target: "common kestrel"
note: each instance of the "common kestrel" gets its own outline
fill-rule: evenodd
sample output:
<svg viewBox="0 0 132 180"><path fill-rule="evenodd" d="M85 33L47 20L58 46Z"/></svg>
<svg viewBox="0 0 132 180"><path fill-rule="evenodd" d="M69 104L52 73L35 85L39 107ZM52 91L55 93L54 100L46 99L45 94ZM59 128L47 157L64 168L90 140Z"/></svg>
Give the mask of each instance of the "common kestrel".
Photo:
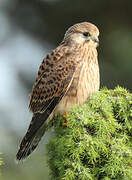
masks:
<svg viewBox="0 0 132 180"><path fill-rule="evenodd" d="M70 27L66 32L63 40L58 47L46 56L42 62L40 66L36 80L31 93L29 107L33 114L32 120L29 126L28 130L23 139L20 145L19 151L16 156L17 160L20 160L25 158L31 154L37 146L41 138L44 134L48 123L53 115L58 114L62 114L68 111L72 106L76 104L80 105L84 103L93 93L99 90L100 81L99 72L98 60L96 48L98 44L99 29L93 24L86 22L82 23L76 24Z"/></svg>

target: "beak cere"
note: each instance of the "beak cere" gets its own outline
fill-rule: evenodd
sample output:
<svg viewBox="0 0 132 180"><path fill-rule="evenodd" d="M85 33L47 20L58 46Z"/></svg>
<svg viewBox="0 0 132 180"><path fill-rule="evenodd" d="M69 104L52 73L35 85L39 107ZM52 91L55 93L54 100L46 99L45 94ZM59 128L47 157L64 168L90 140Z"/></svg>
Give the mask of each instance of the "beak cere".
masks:
<svg viewBox="0 0 132 180"><path fill-rule="evenodd" d="M99 43L99 41L98 37L93 37L95 36L91 37L91 39L95 42Z"/></svg>

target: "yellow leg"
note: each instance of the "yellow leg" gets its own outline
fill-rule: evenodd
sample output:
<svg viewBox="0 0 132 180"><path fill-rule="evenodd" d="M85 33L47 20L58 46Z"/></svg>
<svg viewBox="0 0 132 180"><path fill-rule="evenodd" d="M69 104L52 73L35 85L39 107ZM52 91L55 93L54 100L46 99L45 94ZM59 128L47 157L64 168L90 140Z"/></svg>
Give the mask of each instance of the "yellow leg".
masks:
<svg viewBox="0 0 132 180"><path fill-rule="evenodd" d="M66 111L63 115L63 118L66 119L69 117L68 111L67 113Z"/></svg>
<svg viewBox="0 0 132 180"><path fill-rule="evenodd" d="M66 119L66 122L62 123L62 126L67 127L69 126L69 121L67 119L69 116L68 112L66 112L63 114L63 118Z"/></svg>

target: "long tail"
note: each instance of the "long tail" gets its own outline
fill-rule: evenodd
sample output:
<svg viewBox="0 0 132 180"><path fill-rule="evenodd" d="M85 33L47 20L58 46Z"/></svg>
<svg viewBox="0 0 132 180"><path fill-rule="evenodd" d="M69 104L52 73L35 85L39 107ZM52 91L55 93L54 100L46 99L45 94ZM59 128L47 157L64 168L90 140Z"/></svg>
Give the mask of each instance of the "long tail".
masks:
<svg viewBox="0 0 132 180"><path fill-rule="evenodd" d="M20 145L20 147L16 156L16 160L19 161L26 158L28 156L35 150L38 144L45 132L47 125L49 121L52 117L53 114L52 113L56 105L58 104L62 97L62 96L63 95L55 97L53 100L52 99L45 110L41 113L39 112L34 114L32 118L32 120L29 126L28 130L23 139Z"/></svg>
<svg viewBox="0 0 132 180"><path fill-rule="evenodd" d="M45 132L47 126L47 122L49 118L45 121L43 120L45 119L44 114L43 114L37 113L39 114L35 114L33 117L27 132L22 140L21 145L20 143L20 147L16 156L16 160L19 161L24 159L32 153L36 148L38 144Z"/></svg>

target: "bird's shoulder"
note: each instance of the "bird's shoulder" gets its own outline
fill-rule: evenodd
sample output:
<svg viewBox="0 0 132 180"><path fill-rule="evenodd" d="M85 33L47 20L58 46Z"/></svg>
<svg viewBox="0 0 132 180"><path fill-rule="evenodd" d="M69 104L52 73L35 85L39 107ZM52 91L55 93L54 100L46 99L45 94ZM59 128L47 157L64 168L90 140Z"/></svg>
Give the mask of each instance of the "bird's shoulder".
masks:
<svg viewBox="0 0 132 180"><path fill-rule="evenodd" d="M60 46L54 50L45 57L42 62L39 68L38 74L35 82L30 95L30 101L29 108L34 112L36 112L40 110L42 105L45 106L55 97L59 96L64 93L64 92L68 86L76 67L75 63L71 50L65 46Z"/></svg>
<svg viewBox="0 0 132 180"><path fill-rule="evenodd" d="M66 60L67 62L69 56L71 56L70 59L72 62L72 57L71 59L73 52L70 48L66 46L61 45L59 46L55 49L53 50L49 53L47 55L43 60L39 68L38 73L36 80L36 84L38 82L42 75L43 75L45 78L47 74L51 73L54 69L54 68L60 64L66 63Z"/></svg>

